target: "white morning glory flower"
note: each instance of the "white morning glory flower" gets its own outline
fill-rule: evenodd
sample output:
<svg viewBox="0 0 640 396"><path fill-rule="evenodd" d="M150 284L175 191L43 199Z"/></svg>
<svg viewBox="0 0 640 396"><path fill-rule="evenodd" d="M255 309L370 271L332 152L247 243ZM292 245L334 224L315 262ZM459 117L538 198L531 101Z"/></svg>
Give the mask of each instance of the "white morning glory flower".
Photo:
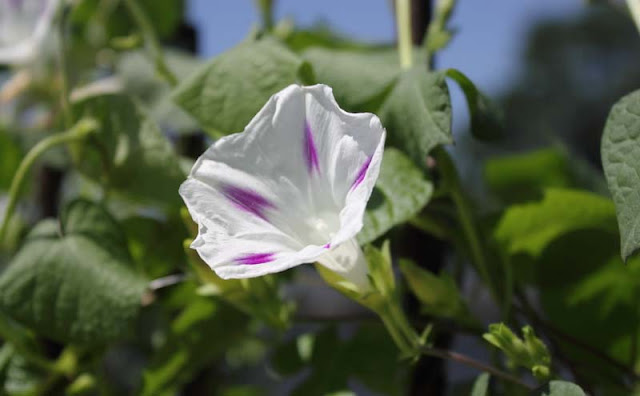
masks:
<svg viewBox="0 0 640 396"><path fill-rule="evenodd" d="M191 245L205 262L222 278L249 278L282 271L301 264L317 262L339 274L359 287L367 287L367 264L355 237L362 227L365 208L379 173L386 133L377 116L369 113L349 113L340 109L333 96L331 88L325 85L303 86L291 85L273 96L242 132L219 139L197 160L188 178L181 186L180 193L199 228L198 236Z"/></svg>
<svg viewBox="0 0 640 396"><path fill-rule="evenodd" d="M0 0L0 64L22 64L27 63L35 57L42 42L46 37L55 14L59 0Z"/></svg>

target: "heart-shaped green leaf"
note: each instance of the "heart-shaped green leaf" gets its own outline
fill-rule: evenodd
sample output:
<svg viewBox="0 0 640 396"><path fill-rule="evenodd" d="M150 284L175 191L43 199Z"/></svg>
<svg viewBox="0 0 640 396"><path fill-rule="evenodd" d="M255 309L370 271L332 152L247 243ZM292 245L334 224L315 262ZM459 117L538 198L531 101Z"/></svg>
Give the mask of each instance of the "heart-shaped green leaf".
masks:
<svg viewBox="0 0 640 396"><path fill-rule="evenodd" d="M147 282L131 269L131 261L124 235L115 220L100 206L84 200L77 200L68 205L63 213L59 224L51 220L46 220L38 224L27 238L23 246L0 277L0 308L17 320L45 336L63 342L71 341L82 344L99 344L121 337L128 327L129 323L137 314Z"/></svg>

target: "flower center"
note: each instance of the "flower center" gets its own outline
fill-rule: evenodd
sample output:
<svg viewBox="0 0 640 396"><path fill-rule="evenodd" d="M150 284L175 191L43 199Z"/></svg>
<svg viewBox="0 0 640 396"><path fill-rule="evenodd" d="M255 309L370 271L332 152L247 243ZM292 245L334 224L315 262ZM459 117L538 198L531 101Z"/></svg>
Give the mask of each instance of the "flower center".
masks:
<svg viewBox="0 0 640 396"><path fill-rule="evenodd" d="M340 226L339 218L334 212L324 212L319 214L316 216L312 216L307 219L305 223L308 229L307 240L307 244L324 245L330 242L333 237L338 231Z"/></svg>

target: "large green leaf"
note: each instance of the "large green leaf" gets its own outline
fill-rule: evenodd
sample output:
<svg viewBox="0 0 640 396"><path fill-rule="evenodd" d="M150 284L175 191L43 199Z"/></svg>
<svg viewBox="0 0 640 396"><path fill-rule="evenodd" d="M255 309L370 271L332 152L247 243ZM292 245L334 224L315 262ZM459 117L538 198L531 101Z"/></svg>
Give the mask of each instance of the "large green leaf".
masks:
<svg viewBox="0 0 640 396"><path fill-rule="evenodd" d="M227 134L242 131L251 119L273 94L307 76L308 64L275 40L267 38L259 41L244 43L211 60L179 85L174 92L173 97L177 104L199 121L207 131Z"/></svg>
<svg viewBox="0 0 640 396"><path fill-rule="evenodd" d="M248 321L246 316L224 304L209 298L200 297L192 300L187 308L172 322L169 334L163 346L156 352L143 376L142 396L173 395L184 383L188 382L202 370L207 365L222 357L226 350L235 342L241 339L245 332Z"/></svg>
<svg viewBox="0 0 640 396"><path fill-rule="evenodd" d="M326 84L332 87L338 103L348 111L366 111L375 112L401 72L396 50L369 51L335 50L323 48L311 48L303 53L303 58L309 61L312 65L317 82Z"/></svg>
<svg viewBox="0 0 640 396"><path fill-rule="evenodd" d="M46 379L46 374L43 370L33 366L29 361L19 354L14 351L10 344L4 344L2 350L3 353L7 359L4 377L2 382L3 390L2 394L11 396L30 395L38 394L38 390L41 385Z"/></svg>
<svg viewBox="0 0 640 396"><path fill-rule="evenodd" d="M616 206L617 215L621 236L621 252L624 259L628 258L640 247L640 91L636 91L623 98L613 106L606 123L602 139L601 150L603 165L608 184Z"/></svg>
<svg viewBox="0 0 640 396"><path fill-rule="evenodd" d="M121 221L128 238L129 246L133 261L137 264L137 268L149 278L153 279L168 275L186 267L186 261L183 248L183 242L187 235L186 231L178 219L172 218L162 221L157 219L138 216L133 216Z"/></svg>
<svg viewBox="0 0 640 396"><path fill-rule="evenodd" d="M551 147L530 152L493 158L486 161L484 172L488 184L492 191L500 197L504 202L521 202L541 198L544 190L550 188L565 188L574 187L569 169L569 160L562 150L555 147Z"/></svg>
<svg viewBox="0 0 640 396"><path fill-rule="evenodd" d="M427 203L433 191L433 184L425 178L424 173L413 164L403 153L396 149L390 148L385 151L379 177L365 215L363 229L358 235L358 242L363 243L370 242L383 234L394 226L408 220L419 212Z"/></svg>
<svg viewBox="0 0 640 396"><path fill-rule="evenodd" d="M96 180L101 180L111 189L138 199L175 205L181 202L177 192L180 184L186 177L181 168L179 160L169 142L158 129L154 122L145 118L145 114L139 111L135 103L126 97L119 95L106 95L89 98L77 104L75 109L77 113L98 119L101 126L92 145L77 145L74 152L79 171Z"/></svg>
<svg viewBox="0 0 640 396"><path fill-rule="evenodd" d="M617 226L615 220L615 208L609 199L593 194L576 190L550 189L545 192L544 199L539 202L511 206L505 213L498 224L494 235L505 247L510 254L522 252L537 256L542 252L549 242L560 236L577 230L588 229L602 229L612 233L617 233Z"/></svg>
<svg viewBox="0 0 640 396"><path fill-rule="evenodd" d="M29 235L21 249L0 277L0 307L16 320L55 340L85 344L98 344L121 337L127 329L130 321L136 317L147 282L133 271L126 240L118 224L102 207L87 201L79 200L69 204L63 212L59 224L50 220L39 223Z"/></svg>
<svg viewBox="0 0 640 396"><path fill-rule="evenodd" d="M426 169L427 156L432 149L441 144L451 143L453 140L451 132L451 107L449 94L445 79L445 73L427 73L423 67L416 67L403 73L380 109L380 116L384 126L388 131L388 137L389 143L405 151L415 163Z"/></svg>

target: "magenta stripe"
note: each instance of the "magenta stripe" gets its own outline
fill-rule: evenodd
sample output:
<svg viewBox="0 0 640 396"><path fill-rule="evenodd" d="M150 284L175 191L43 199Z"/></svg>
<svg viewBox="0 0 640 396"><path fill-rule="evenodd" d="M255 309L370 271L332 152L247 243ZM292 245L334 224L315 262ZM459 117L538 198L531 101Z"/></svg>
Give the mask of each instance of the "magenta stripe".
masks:
<svg viewBox="0 0 640 396"><path fill-rule="evenodd" d="M242 210L257 216L265 220L267 220L265 211L270 208L275 208L275 206L265 198L256 192L251 190L231 185L223 184L221 188L222 193L226 198L230 200L233 205Z"/></svg>
<svg viewBox="0 0 640 396"><path fill-rule="evenodd" d="M364 179L366 175L368 169L372 160L372 156L370 156L360 169L357 175L356 179L353 184L352 187L353 188L357 187Z"/></svg>
<svg viewBox="0 0 640 396"><path fill-rule="evenodd" d="M312 131L308 121L305 121L304 128L304 146L303 150L305 159L309 173L312 173L314 169L319 172L319 164L317 151L314 140Z"/></svg>
<svg viewBox="0 0 640 396"><path fill-rule="evenodd" d="M259 253L255 254L250 254L236 258L234 261L239 264L252 265L265 263L273 261L275 254L273 253Z"/></svg>

